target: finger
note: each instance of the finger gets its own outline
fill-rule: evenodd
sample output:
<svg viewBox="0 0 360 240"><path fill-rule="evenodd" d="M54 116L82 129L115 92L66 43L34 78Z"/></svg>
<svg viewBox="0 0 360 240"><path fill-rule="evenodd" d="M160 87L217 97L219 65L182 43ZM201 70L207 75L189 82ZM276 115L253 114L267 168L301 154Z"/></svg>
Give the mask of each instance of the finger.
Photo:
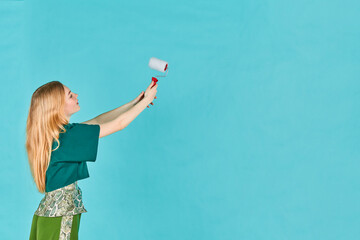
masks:
<svg viewBox="0 0 360 240"><path fill-rule="evenodd" d="M154 105L152 101L151 104L152 105Z"/></svg>
<svg viewBox="0 0 360 240"><path fill-rule="evenodd" d="M147 89L150 89L152 86L154 82L152 80L151 82Z"/></svg>

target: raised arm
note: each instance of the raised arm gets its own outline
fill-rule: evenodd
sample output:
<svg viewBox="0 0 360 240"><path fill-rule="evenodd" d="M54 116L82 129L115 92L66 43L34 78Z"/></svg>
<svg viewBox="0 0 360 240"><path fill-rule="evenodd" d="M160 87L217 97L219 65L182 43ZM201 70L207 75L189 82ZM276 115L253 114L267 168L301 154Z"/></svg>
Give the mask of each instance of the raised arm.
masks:
<svg viewBox="0 0 360 240"><path fill-rule="evenodd" d="M109 111L99 115L99 116L96 117L87 121L81 123L88 124L103 124L111 121L115 119L123 113L127 111L135 105L134 102L134 100L131 101L121 106Z"/></svg>
<svg viewBox="0 0 360 240"><path fill-rule="evenodd" d="M129 109L125 112L117 116L113 119L109 121L104 123L100 123L100 138L104 137L111 134L121 130L127 127L144 109L150 104L153 99L154 98L145 97L135 105Z"/></svg>

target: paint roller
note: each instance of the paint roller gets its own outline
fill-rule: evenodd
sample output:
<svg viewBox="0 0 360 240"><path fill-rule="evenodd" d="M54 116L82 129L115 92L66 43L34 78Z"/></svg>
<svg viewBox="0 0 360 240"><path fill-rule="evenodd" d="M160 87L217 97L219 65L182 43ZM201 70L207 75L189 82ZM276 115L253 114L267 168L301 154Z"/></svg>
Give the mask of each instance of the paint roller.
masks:
<svg viewBox="0 0 360 240"><path fill-rule="evenodd" d="M161 72L165 72L166 70L166 74L164 75L159 75L155 77L152 77L152 81L154 81L153 86L155 85L158 80L156 77L165 77L167 75L168 71L168 63L164 61L154 57L151 57L149 61L149 66L150 68Z"/></svg>

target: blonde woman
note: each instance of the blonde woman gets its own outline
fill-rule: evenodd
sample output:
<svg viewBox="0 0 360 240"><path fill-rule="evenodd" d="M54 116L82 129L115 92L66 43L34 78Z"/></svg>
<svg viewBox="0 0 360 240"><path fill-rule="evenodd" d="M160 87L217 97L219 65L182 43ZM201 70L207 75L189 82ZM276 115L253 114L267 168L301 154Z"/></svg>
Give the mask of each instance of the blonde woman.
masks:
<svg viewBox="0 0 360 240"><path fill-rule="evenodd" d="M30 240L56 240L61 239L74 240L78 238L81 214L87 212L82 201L82 192L76 181L89 177L87 162L95 162L96 158L99 138L101 138L121 130L128 126L143 110L151 104L157 92L157 84L151 82L147 89L132 101L111 111L104 113L88 121L80 123L70 123L70 117L81 109L77 100L78 94L72 92L69 88L58 81L52 81L38 88L32 95L26 129L26 147L31 173L38 191L45 194L33 216L30 234Z"/></svg>

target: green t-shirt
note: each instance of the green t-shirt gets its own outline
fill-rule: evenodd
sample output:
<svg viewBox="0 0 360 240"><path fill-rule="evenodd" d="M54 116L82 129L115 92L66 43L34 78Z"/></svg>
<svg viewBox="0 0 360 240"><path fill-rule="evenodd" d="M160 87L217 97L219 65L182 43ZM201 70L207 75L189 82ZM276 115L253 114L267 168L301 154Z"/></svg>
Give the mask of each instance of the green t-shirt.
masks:
<svg viewBox="0 0 360 240"><path fill-rule="evenodd" d="M86 161L95 162L97 154L98 145L100 130L100 125L91 125L79 123L70 123L64 126L67 132L59 134L59 140L60 144L59 148L51 153L50 163L46 172L45 186L45 192L49 192L68 185L82 179L89 177L89 174ZM53 140L52 149L57 148L57 142Z"/></svg>

